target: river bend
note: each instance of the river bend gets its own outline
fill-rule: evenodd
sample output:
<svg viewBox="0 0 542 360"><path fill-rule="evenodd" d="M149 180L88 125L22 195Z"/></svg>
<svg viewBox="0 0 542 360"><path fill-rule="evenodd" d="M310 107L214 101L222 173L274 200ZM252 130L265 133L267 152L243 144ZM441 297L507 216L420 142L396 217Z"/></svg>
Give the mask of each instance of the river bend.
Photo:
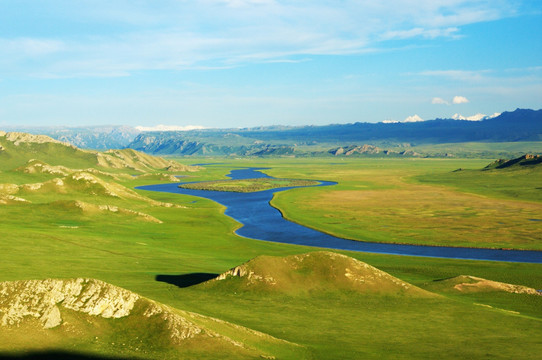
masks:
<svg viewBox="0 0 542 360"><path fill-rule="evenodd" d="M500 261L538 263L542 263L542 251L531 251L432 246L377 243L351 240L333 236L305 226L286 220L278 210L269 204L274 193L291 189L291 187L279 188L249 193L227 192L185 189L177 187L180 183L145 185L136 189L190 195L209 199L226 206L225 214L240 222L243 226L235 231L237 235L253 239L283 243L333 249L385 254L462 259ZM231 171L228 176L233 179L241 179L271 177L259 171L266 168L246 168ZM326 181L320 181L320 186L329 186L337 183Z"/></svg>

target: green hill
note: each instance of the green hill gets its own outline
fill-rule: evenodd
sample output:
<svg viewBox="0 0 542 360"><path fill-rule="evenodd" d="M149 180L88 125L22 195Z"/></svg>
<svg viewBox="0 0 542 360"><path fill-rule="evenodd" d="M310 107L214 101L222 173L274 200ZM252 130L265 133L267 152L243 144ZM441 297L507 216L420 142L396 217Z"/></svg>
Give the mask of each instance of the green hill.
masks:
<svg viewBox="0 0 542 360"><path fill-rule="evenodd" d="M428 289L440 291L447 291L463 293L503 292L517 294L541 295L536 289L535 289L524 286L511 284L489 280L478 277L465 275L460 275L455 277L435 281L427 286Z"/></svg>
<svg viewBox="0 0 542 360"><path fill-rule="evenodd" d="M538 167L542 166L542 155L527 154L520 157L513 159L509 160L503 159L499 159L486 166L483 170L500 169L512 168L531 167L538 166Z"/></svg>
<svg viewBox="0 0 542 360"><path fill-rule="evenodd" d="M284 257L259 256L222 274L216 278L207 282L205 286L218 286L223 289L228 287L232 291L251 291L280 292L294 294L301 294L315 292L349 291L360 293L387 295L420 296L429 297L433 295L378 269L351 257L333 252L322 251Z"/></svg>
<svg viewBox="0 0 542 360"><path fill-rule="evenodd" d="M131 149L115 150L110 150L103 152L83 150L69 144L55 140L47 136L13 132L9 133L0 131L0 171L13 169L25 165L30 160L37 160L55 166L61 166L74 169L97 168L112 170L134 171L141 172L161 170L174 172L185 171L194 171L198 168L186 166L173 161L145 154Z"/></svg>

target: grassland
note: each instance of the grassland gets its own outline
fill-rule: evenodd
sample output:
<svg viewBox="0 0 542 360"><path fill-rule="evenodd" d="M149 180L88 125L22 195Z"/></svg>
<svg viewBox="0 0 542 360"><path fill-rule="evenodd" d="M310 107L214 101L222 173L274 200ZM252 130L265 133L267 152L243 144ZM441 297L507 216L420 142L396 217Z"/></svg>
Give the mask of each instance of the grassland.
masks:
<svg viewBox="0 0 542 360"><path fill-rule="evenodd" d="M136 191L140 197L112 196L75 185L67 193L47 191L17 194L32 202L1 205L0 280L88 277L100 279L176 308L219 318L301 345L303 351L293 355L276 346L273 350L279 358L345 359L374 358L414 359L427 358L499 358L536 359L542 350L542 297L513 294L474 293L457 294L439 290L440 296L426 299L355 293L339 289L298 294L257 291L239 291L226 287L191 286L182 288L156 279L183 279L196 284L199 274L218 274L260 255L286 256L315 250L304 247L256 241L235 236L233 232L240 225L224 215L222 206L206 199L174 194ZM522 221L541 213L538 202L479 194L439 183L421 183L421 177L432 178L459 168L479 169L487 160L390 160L282 159L237 161L209 167L194 173L184 173L192 181L223 179L230 169L243 166L270 166L269 174L277 177L339 181L338 186L295 189L279 194L273 201L287 216L299 222L344 236L391 241L438 243L537 248L540 222ZM342 252L420 287L434 288L433 281L463 274L542 289L542 265L408 257ZM49 174L25 174L12 170L22 165L14 161L1 168L0 183L13 182L20 184L50 181L55 177ZM112 211L84 211L72 205L75 200L95 205L110 205L147 214L161 222L143 221L137 216ZM98 178L109 184L113 182L128 188L158 182L154 177L119 177L115 180L99 173ZM59 349L112 355L111 346L64 342ZM217 358L217 349L201 349L186 356L197 358ZM479 228L483 221L507 221L498 228ZM154 352L167 355L169 350L158 345ZM123 348L115 348L115 355L123 356ZM430 227L420 220L431 218ZM176 206L166 207L159 203L169 203ZM195 163L211 160L191 159ZM410 235L420 233L420 240Z"/></svg>
<svg viewBox="0 0 542 360"><path fill-rule="evenodd" d="M318 185L316 181L292 179L262 178L256 178L254 179L208 181L192 183L186 183L178 186L181 188L214 191L246 192L254 192L278 188L291 187L311 186Z"/></svg>
<svg viewBox="0 0 542 360"><path fill-rule="evenodd" d="M536 221L542 212L539 186L540 170L503 170L479 171L488 164L488 160L434 159L403 160L383 159L366 159L362 161L347 160L340 162L321 162L306 167L311 173L302 173L303 166L291 167L286 165L269 171L276 176L302 176L309 178L337 181L338 185L333 187L296 189L275 195L272 204L280 209L286 218L337 236L368 241L455 246L528 249L542 249L541 222ZM464 171L455 171L460 168Z"/></svg>

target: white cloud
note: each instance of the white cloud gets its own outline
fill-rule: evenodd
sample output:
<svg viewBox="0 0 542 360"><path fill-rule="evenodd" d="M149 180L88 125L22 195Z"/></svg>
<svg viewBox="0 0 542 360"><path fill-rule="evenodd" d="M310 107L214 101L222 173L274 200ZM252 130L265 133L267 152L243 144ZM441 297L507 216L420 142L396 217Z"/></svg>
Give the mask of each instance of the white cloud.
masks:
<svg viewBox="0 0 542 360"><path fill-rule="evenodd" d="M412 122L417 122L424 121L421 117L416 114L415 115L409 116L402 122L405 122L407 123Z"/></svg>
<svg viewBox="0 0 542 360"><path fill-rule="evenodd" d="M281 59L285 61L294 56L352 54L360 54L385 48L388 40L451 38L460 36L460 26L511 16L514 12L514 7L503 0L422 0L416 1L394 0L383 2L348 0L339 2L329 1L305 2L269 0L211 0L189 1L163 0L158 6L155 1L121 2L101 1L62 3L62 11L58 11L59 4L51 0L42 2L43 11L53 12L57 27L68 29L73 18L98 30L88 33L67 31L57 38L0 39L0 63L20 64L21 53L12 49L23 48L34 73L44 73L50 76L100 76L155 69L174 70L205 67L213 68ZM31 56L53 53L59 56L36 62ZM110 33L100 29L113 29ZM2 46L7 42L14 46ZM3 69L10 73L14 69ZM26 19L21 15L21 22Z"/></svg>
<svg viewBox="0 0 542 360"><path fill-rule="evenodd" d="M205 129L205 127L197 125L178 126L174 125L163 125L162 124L155 126L151 127L137 126L135 128L140 131L144 132L151 131L183 131L196 130Z"/></svg>
<svg viewBox="0 0 542 360"><path fill-rule="evenodd" d="M381 37L382 40L401 39L408 39L416 37L421 37L430 39L434 39L438 37L455 37L455 34L459 32L459 28L455 27L451 28L439 29L427 29L418 27L406 30L397 30L391 31L384 33Z"/></svg>
<svg viewBox="0 0 542 360"><path fill-rule="evenodd" d="M439 97L435 97L433 98L431 103L434 104L439 104L450 105L448 104L450 103L445 100Z"/></svg>
<svg viewBox="0 0 542 360"><path fill-rule="evenodd" d="M453 104L460 104L469 103L469 101L466 97L460 96L454 96L453 100L452 101Z"/></svg>
<svg viewBox="0 0 542 360"><path fill-rule="evenodd" d="M471 82L479 82L485 79L485 75L491 72L491 70L480 70L476 71L462 70L429 70L418 73L420 75L427 76L449 78L447 79L453 80Z"/></svg>

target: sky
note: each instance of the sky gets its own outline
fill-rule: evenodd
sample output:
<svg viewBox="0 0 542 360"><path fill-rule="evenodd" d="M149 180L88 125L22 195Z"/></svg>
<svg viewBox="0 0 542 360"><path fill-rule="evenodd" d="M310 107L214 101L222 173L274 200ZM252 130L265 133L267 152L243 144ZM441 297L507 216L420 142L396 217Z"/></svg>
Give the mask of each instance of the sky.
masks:
<svg viewBox="0 0 542 360"><path fill-rule="evenodd" d="M81 126L104 125L203 127L221 128L278 125L319 125L358 122L412 121L498 113L519 108L542 109L542 0L289 0L0 0L0 126Z"/></svg>

